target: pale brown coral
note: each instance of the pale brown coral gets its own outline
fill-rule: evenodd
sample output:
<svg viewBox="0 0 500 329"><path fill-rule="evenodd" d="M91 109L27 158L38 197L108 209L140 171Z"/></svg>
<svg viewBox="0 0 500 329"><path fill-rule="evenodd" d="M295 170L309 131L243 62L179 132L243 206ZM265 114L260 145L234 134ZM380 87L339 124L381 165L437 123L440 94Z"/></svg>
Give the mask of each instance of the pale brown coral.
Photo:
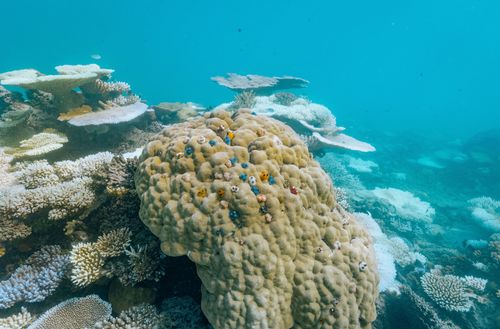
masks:
<svg viewBox="0 0 500 329"><path fill-rule="evenodd" d="M270 118L250 115L249 111L240 111L232 116L227 112L217 111L186 123L170 126L145 148L136 176L136 186L142 202L140 214L142 220L162 242L162 250L169 256L187 255L197 266L197 272L202 281L202 308L210 323L216 328L356 328L369 328L375 317L378 277L369 235L357 224L354 218L336 203L332 184L328 176L312 158L303 142L289 127ZM257 197L260 193L266 195L265 201L259 202Z"/></svg>

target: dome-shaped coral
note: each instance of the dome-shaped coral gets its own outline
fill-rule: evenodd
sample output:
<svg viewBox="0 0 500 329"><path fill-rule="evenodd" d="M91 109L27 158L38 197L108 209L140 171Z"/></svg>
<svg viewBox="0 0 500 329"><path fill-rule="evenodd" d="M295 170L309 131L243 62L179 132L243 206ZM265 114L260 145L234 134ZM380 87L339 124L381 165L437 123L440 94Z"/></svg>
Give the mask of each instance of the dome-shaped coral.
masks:
<svg viewBox="0 0 500 329"><path fill-rule="evenodd" d="M313 159L302 141L289 127L270 118L252 115L246 110L241 110L232 116L228 112L220 111L208 113L202 118L168 127L153 141L149 143L141 157L136 176L136 185L141 201L140 215L143 221L162 242L162 250L169 256L187 255L195 264L202 283L202 308L210 322L216 328L370 328L375 316L378 278L369 236L343 208L337 204L331 180Z"/></svg>

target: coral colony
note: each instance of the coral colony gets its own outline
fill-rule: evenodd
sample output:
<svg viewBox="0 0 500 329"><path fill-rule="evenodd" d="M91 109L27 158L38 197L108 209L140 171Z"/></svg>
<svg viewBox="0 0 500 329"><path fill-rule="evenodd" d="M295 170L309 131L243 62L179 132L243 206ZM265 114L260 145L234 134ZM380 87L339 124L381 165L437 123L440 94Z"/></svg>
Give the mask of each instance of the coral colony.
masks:
<svg viewBox="0 0 500 329"><path fill-rule="evenodd" d="M451 273L452 269L434 265L408 240L381 230L381 221L366 213L349 213L350 208L362 201L377 209L385 209L387 224L398 233L431 228L436 212L429 201L397 188L366 187L347 171L348 167L364 175L380 171L378 164L344 155L320 165L312 155L339 150L374 152L374 146L344 134L329 108L283 90L307 87L308 81L292 76L275 77L231 75L212 79L237 93L235 100L210 110L194 103L165 102L150 107L132 92L129 83L112 81L112 70L92 64L56 66L57 74L47 75L30 68L0 74L0 262L0 329L27 328L225 328L381 328L376 319L381 310L378 301L395 294L410 301L417 318L428 318L433 328L459 328L448 318L471 311L484 304L489 280L466 273ZM470 240L467 246L484 255L473 267L485 273L500 262L500 236L494 234L490 240ZM498 231L499 202L487 197L471 199L468 205L474 219L493 231ZM399 273L411 273L413 286ZM10 90L11 86L24 89L25 93Z"/></svg>

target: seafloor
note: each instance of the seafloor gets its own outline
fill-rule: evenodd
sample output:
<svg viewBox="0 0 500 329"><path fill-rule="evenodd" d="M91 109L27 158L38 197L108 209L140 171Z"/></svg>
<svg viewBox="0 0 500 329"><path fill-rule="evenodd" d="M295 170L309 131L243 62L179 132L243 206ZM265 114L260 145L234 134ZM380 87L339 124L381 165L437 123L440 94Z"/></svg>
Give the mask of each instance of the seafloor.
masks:
<svg viewBox="0 0 500 329"><path fill-rule="evenodd" d="M500 130L484 131L467 140L453 141L390 131L363 131L362 141L347 135L329 109L299 94L309 81L293 77L229 76L212 79L235 92L235 99L214 109L191 103L166 102L155 105L144 103L125 82L112 81L112 71L94 65L59 65L58 74L46 75L32 69L0 73L0 328L357 328L500 328L500 268ZM193 194L181 192L192 184Z"/></svg>

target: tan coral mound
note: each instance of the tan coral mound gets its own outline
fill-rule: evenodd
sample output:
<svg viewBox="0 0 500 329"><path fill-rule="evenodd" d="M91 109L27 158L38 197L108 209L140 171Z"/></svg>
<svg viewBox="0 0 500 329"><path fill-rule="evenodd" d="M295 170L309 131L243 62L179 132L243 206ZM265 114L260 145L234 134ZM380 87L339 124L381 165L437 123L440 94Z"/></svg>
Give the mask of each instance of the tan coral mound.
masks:
<svg viewBox="0 0 500 329"><path fill-rule="evenodd" d="M168 127L153 141L149 143L141 157L136 176L136 185L141 201L140 215L143 221L162 242L162 250L169 256L187 255L197 266L197 271L202 281L202 309L214 328L369 328L376 315L375 308L378 280L370 238L356 222L354 218L336 203L332 182L328 176L312 158L305 145L291 128L271 118L251 115L248 110L241 110L232 116L228 112L220 111L208 113L202 118Z"/></svg>

